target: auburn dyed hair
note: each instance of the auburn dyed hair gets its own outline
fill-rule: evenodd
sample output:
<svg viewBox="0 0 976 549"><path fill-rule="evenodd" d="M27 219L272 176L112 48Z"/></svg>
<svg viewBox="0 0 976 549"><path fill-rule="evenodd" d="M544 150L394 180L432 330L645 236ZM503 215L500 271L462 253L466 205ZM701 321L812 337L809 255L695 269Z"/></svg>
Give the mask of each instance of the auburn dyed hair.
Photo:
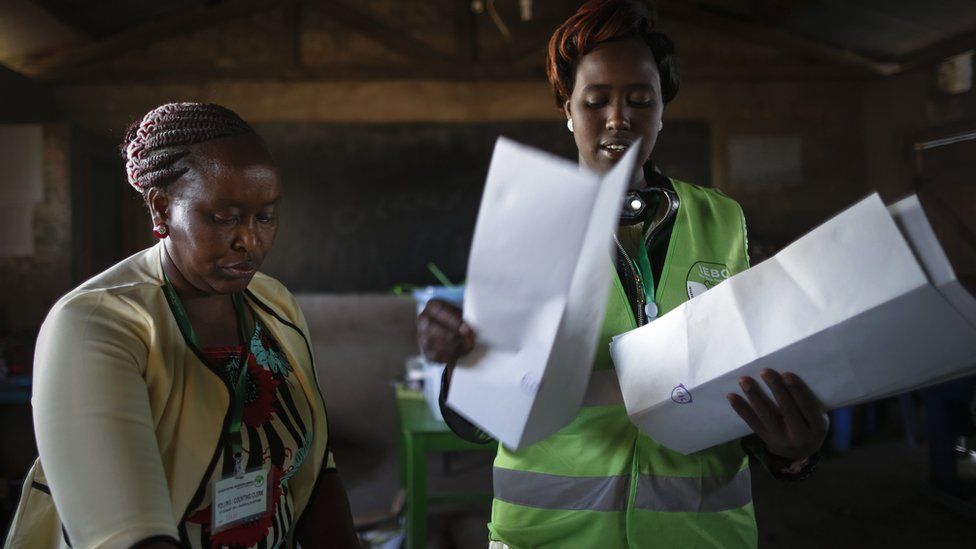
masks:
<svg viewBox="0 0 976 549"><path fill-rule="evenodd" d="M632 38L642 40L652 51L660 76L662 100L667 103L676 96L680 82L673 42L664 34L655 30L656 18L654 11L642 2L635 0L591 0L586 2L570 17L557 28L549 42L547 54L547 76L553 88L557 107L561 110L573 91L576 68L581 58L601 43Z"/></svg>

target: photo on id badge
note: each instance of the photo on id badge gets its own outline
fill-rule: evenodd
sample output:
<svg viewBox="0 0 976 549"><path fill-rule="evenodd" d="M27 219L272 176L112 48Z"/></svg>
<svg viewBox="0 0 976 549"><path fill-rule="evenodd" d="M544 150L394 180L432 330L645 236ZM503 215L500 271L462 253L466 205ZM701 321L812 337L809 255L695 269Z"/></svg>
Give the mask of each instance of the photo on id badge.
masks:
<svg viewBox="0 0 976 549"><path fill-rule="evenodd" d="M688 298L691 299L705 292L731 276L730 270L724 265L716 263L704 262L696 262L691 268L686 278L686 287Z"/></svg>

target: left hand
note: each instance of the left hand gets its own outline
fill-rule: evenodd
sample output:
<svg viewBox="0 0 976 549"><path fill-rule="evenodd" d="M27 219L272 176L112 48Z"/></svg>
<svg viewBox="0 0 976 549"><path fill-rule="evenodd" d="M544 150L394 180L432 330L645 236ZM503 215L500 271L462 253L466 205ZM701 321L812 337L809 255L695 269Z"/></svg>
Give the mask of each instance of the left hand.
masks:
<svg viewBox="0 0 976 549"><path fill-rule="evenodd" d="M827 435L829 421L823 406L805 383L793 373L782 374L770 369L764 369L759 374L774 395L775 403L770 399L755 380L750 377L739 378L739 384L749 401L736 393L729 393L727 397L733 409L764 442L769 452L781 457L796 461L809 457L821 447Z"/></svg>

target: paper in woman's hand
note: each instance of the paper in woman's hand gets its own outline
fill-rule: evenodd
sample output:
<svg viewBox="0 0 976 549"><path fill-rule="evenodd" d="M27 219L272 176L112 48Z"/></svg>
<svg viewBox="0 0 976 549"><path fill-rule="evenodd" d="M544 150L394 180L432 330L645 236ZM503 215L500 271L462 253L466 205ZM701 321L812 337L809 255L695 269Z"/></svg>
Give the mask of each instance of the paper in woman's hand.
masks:
<svg viewBox="0 0 976 549"><path fill-rule="evenodd" d="M575 418L586 389L610 285L612 236L636 157L637 143L604 178L580 169L576 164L501 138L495 148L476 225L467 274L464 317L479 335L476 347L454 370L447 405L510 448L518 449L553 434Z"/></svg>
<svg viewBox="0 0 976 549"><path fill-rule="evenodd" d="M918 388L976 371L976 300L959 284L915 197L908 198L887 209L876 193L846 210L759 265L733 277L649 324L615 338L610 348L628 412L633 422L644 432L671 449L687 454L749 434L749 429L728 404L725 394L740 391L736 381L742 376L756 376L764 367L799 374L828 408L836 408Z"/></svg>

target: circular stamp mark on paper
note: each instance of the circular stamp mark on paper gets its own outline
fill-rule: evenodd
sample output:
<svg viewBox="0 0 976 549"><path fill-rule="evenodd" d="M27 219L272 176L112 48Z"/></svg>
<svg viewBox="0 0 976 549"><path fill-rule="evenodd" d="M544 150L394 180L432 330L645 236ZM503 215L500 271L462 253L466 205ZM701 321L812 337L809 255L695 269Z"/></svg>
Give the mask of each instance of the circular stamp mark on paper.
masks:
<svg viewBox="0 0 976 549"><path fill-rule="evenodd" d="M529 372L522 377L520 385L522 392L529 396L533 396L538 392L541 381L537 375L531 372Z"/></svg>
<svg viewBox="0 0 976 549"><path fill-rule="evenodd" d="M672 390L671 396L671 400L679 404L687 404L693 402L692 394L687 390L683 384L680 384Z"/></svg>

